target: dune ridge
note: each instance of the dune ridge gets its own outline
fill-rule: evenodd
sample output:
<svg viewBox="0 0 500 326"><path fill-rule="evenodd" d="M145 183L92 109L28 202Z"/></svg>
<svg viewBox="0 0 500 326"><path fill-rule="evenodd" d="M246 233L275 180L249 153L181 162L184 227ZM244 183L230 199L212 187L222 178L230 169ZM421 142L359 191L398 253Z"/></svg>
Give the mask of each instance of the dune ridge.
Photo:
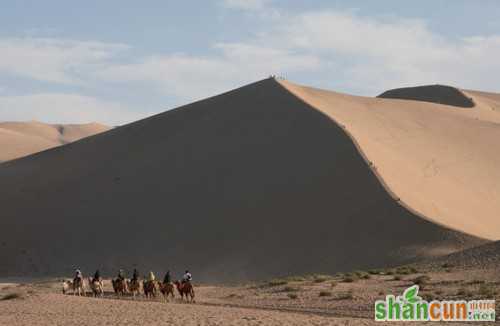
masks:
<svg viewBox="0 0 500 326"><path fill-rule="evenodd" d="M497 198L500 193L500 152L491 150L497 147L497 141L500 137L500 114L485 103L485 98L478 93L467 92L473 97L476 104L473 108L465 110L447 105L408 100L359 97L301 86L285 81L279 81L285 88L344 127L358 144L360 149L375 168L378 174L394 197L421 216L441 225L470 234L493 240L500 239L500 222L497 217L500 210L500 202Z"/></svg>
<svg viewBox="0 0 500 326"><path fill-rule="evenodd" d="M161 271L191 269L198 279L214 282L266 278L279 275L342 271L397 265L428 257L452 252L483 243L482 239L440 226L419 217L400 205L390 197L349 137L331 118L292 94L274 79L267 79L60 147L35 155L4 163L0 168L0 197L5 199L0 227L0 257L4 263L0 267L0 275L49 275L71 273L76 266L87 272L99 267L103 273L115 274L117 268Z"/></svg>
<svg viewBox="0 0 500 326"><path fill-rule="evenodd" d="M98 123L78 124L48 124L36 121L29 122L0 122L0 162L11 160L28 155L71 142L102 132L109 130L109 127Z"/></svg>

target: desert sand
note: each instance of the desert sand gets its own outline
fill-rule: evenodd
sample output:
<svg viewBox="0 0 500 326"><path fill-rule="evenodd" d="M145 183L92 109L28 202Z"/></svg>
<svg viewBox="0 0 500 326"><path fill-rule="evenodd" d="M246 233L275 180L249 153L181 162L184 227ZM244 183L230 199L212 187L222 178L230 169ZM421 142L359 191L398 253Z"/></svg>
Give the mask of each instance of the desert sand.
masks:
<svg viewBox="0 0 500 326"><path fill-rule="evenodd" d="M500 95L465 90L466 96L461 90L433 86L401 89L391 94L405 98L417 98L418 89L422 89L422 100L453 103L464 103L471 97L474 102L474 107L464 107L409 100L358 97L305 87L282 81L282 85L309 104L343 126L369 161L373 163L379 176L393 194L393 198L399 198L405 206L421 216L441 225L473 235L493 240L500 239L500 168L500 152L497 148L500 137Z"/></svg>
<svg viewBox="0 0 500 326"><path fill-rule="evenodd" d="M499 186L498 154L490 151L500 132L490 112L482 114L472 110L412 101L361 98L302 87L272 79L266 79L220 95L197 102L54 149L3 164L0 168L0 197L3 201L0 225L0 276L70 275L78 266L87 274L98 268L111 275L120 267L130 271L134 266L163 273L168 268L178 273L188 267L199 280L214 282L238 281L308 273L325 273L399 265L427 257L449 253L483 243L482 237L494 237L500 232L493 213L498 210L498 201L491 200ZM390 191L402 198L404 206L391 195Z"/></svg>
<svg viewBox="0 0 500 326"><path fill-rule="evenodd" d="M0 122L0 162L11 160L32 154L84 138L108 130L109 127L97 123L79 124L48 124L35 121L29 122Z"/></svg>
<svg viewBox="0 0 500 326"><path fill-rule="evenodd" d="M76 297L71 294L61 295L61 282L53 280L28 281L21 283L0 283L0 325L65 325L69 324L86 325L135 325L139 324L158 325L367 325L386 325L373 322L373 303L387 294L399 295L405 288L419 283L419 293L425 300L488 299L499 299L500 276L497 272L499 265L479 265L467 267L434 261L432 265L401 266L393 269L358 271L334 275L304 275L229 286L195 284L196 302L192 304L182 303L178 296L166 302L160 298L146 299L140 296L134 299L129 296L119 298L112 292L109 279L105 280L105 298ZM421 323L407 323L411 325L421 325ZM476 252L485 251L477 247Z"/></svg>

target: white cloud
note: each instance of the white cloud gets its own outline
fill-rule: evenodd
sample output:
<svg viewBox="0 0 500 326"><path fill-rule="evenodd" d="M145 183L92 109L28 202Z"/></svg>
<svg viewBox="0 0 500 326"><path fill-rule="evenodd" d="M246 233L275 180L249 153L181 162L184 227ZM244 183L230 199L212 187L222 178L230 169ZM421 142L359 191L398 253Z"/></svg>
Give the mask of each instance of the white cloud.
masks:
<svg viewBox="0 0 500 326"><path fill-rule="evenodd" d="M0 96L0 116L3 121L17 121L36 120L51 123L77 123L98 122L110 125L117 125L127 123L145 117L145 114L141 114L133 111L117 103L105 101L92 97L75 94L51 93L41 93L21 96Z"/></svg>
<svg viewBox="0 0 500 326"><path fill-rule="evenodd" d="M236 9L247 10L259 10L264 8L266 4L267 4L271 1L269 0L223 0L222 2L225 7Z"/></svg>
<svg viewBox="0 0 500 326"><path fill-rule="evenodd" d="M136 63L112 66L99 72L98 76L106 80L116 82L152 82L162 92L185 101L197 99L223 92L232 87L236 87L246 83L265 78L272 74L278 74L285 71L292 71L313 70L319 67L319 60L313 56L299 54L288 50L268 48L252 44L236 43L221 43L214 46L220 52L217 56L209 57L201 57L179 54L160 56L153 56Z"/></svg>
<svg viewBox="0 0 500 326"><path fill-rule="evenodd" d="M69 84L81 82L81 77L94 66L101 64L115 55L128 47L122 44L68 40L41 38L8 38L6 39L0 39L0 73L2 72L43 81Z"/></svg>

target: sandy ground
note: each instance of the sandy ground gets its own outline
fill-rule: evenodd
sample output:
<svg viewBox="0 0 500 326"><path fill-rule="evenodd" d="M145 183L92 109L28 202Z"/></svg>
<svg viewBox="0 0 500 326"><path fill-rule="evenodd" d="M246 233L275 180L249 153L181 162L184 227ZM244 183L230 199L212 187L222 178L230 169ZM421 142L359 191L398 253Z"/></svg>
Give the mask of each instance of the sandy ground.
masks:
<svg viewBox="0 0 500 326"><path fill-rule="evenodd" d="M196 287L197 302L193 304L182 303L178 298L165 302L160 299L153 300L124 298L119 300L109 291L104 298L77 297L60 293L60 282L42 281L31 283L0 283L0 298L10 293L20 293L22 298L0 301L0 325L7 325L166 325L381 325L372 320L374 301L390 293L399 294L407 287L413 285L416 279L423 276L428 278L421 286L420 295L427 299L445 299L500 298L500 275L497 268L484 270L456 268L452 266L438 266L432 270L414 270L404 267L392 269L364 272L359 271L336 276L312 275L234 286L214 286L204 285ZM105 287L110 291L110 284L107 280ZM484 292L487 284L488 292ZM346 280L352 278L352 282Z"/></svg>
<svg viewBox="0 0 500 326"><path fill-rule="evenodd" d="M28 122L0 122L0 162L7 161L32 154L68 143L109 130L109 127L97 123L81 124L48 124L34 121Z"/></svg>

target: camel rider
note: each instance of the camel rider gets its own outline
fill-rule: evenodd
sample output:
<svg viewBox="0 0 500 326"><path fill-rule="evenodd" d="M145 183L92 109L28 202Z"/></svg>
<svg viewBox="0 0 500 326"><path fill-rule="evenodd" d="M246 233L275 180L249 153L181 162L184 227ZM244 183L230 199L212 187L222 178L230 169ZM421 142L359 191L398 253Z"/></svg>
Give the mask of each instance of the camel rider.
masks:
<svg viewBox="0 0 500 326"><path fill-rule="evenodd" d="M147 280L151 282L155 281L156 278L155 277L154 273L151 271L150 271L147 279L149 279Z"/></svg>
<svg viewBox="0 0 500 326"><path fill-rule="evenodd" d="M165 284L171 283L171 276L170 271L169 269L165 275L163 283L164 281L164 285Z"/></svg>
<svg viewBox="0 0 500 326"><path fill-rule="evenodd" d="M99 270L96 270L96 271L93 278L93 282L100 282L101 280L100 274Z"/></svg>
<svg viewBox="0 0 500 326"><path fill-rule="evenodd" d="M77 279L80 279L80 281L83 281L83 277L82 272L78 269L76 269L75 274L74 282L75 280L75 283Z"/></svg>
<svg viewBox="0 0 500 326"><path fill-rule="evenodd" d="M133 275L132 278L133 281L138 281L139 275L138 271L136 270L138 269L134 269Z"/></svg>
<svg viewBox="0 0 500 326"><path fill-rule="evenodd" d="M192 277L191 273L187 270L186 270L184 275L183 276L182 283L192 282L190 281L192 281Z"/></svg>
<svg viewBox="0 0 500 326"><path fill-rule="evenodd" d="M123 281L125 280L124 271L121 269L120 268L117 278L119 279L117 280Z"/></svg>

